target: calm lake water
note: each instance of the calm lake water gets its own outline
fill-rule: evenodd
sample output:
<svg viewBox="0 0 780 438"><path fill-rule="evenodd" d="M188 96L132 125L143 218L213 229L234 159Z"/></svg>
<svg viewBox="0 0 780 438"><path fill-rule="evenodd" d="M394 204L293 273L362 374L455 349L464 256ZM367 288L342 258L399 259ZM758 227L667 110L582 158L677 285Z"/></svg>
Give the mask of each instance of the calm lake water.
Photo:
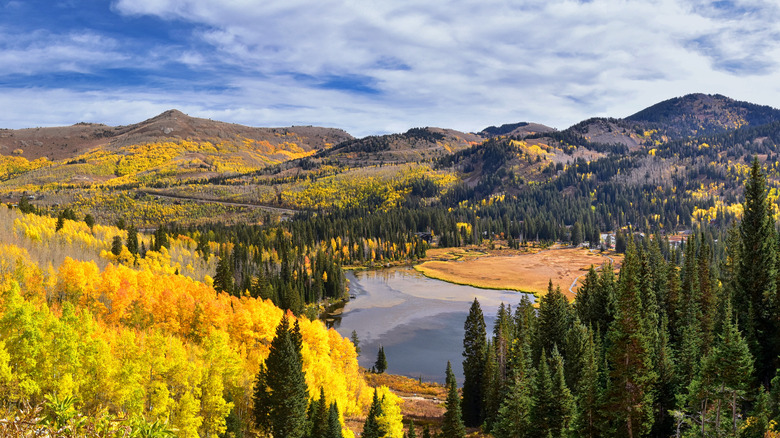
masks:
<svg viewBox="0 0 780 438"><path fill-rule="evenodd" d="M358 333L362 353L359 359L360 365L369 369L375 361L380 344L384 347L388 363L388 372L413 377L421 377L426 381L444 382L447 360L451 361L457 377L462 382L462 346L465 320L472 301L476 297L479 301L490 334L500 303L511 304L514 309L524 295L514 291L489 290L452 284L426 277L411 268L391 268L375 271L347 272L350 283L350 292L355 296L345 307L341 318L335 321L334 326L341 335L349 337L354 329Z"/></svg>

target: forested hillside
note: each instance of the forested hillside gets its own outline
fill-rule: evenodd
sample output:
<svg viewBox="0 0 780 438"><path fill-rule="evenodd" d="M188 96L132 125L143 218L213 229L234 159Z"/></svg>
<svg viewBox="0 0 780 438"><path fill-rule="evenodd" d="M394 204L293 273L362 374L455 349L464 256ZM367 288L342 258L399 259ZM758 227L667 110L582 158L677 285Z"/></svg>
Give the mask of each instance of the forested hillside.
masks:
<svg viewBox="0 0 780 438"><path fill-rule="evenodd" d="M722 97L696 94L665 101L625 118L593 118L560 131L527 121L489 128L477 134L430 127L357 139L342 131L315 127L251 128L188 117L175 111L126 127L80 124L66 129L0 132L0 356L0 427L48 428L54 436L280 436L338 438L362 429L362 436L402 438L404 428L399 398L384 386L371 391L357 362L358 339L347 340L319 322L349 299L348 269L378 269L444 257L442 248L462 247L484 255L497 250L513 256L572 245L614 256L621 265L583 272L571 303L554 287L514 309L502 306L490 336L476 299L466 325L462 390L448 367L446 414L425 424L445 438L481 431L497 437L543 436L776 436L780 417L780 385L777 374L780 339L779 167L780 111Z"/></svg>

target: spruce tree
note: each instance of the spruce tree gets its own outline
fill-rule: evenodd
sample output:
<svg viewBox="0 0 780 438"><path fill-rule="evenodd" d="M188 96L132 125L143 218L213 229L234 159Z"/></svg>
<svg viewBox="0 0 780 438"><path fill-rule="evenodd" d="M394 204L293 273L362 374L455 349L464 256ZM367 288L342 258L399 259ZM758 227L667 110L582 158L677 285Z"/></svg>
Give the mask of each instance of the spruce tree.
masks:
<svg viewBox="0 0 780 438"><path fill-rule="evenodd" d="M411 419L408 427L408 431L407 438L417 438L414 422L414 421L415 420Z"/></svg>
<svg viewBox="0 0 780 438"><path fill-rule="evenodd" d="M220 292L225 292L232 295L234 291L234 281L232 263L229 255L226 251L222 251L219 257L215 275L213 279L214 281L214 289Z"/></svg>
<svg viewBox="0 0 780 438"><path fill-rule="evenodd" d="M311 427L310 438L328 438L329 426L328 422L329 420L329 413L325 398L324 389L321 387L319 399L315 400L312 399L310 403L310 411L309 420Z"/></svg>
<svg viewBox="0 0 780 438"><path fill-rule="evenodd" d="M449 361L448 361L446 373L446 383L447 389L446 410L442 421L441 438L464 438L466 434L461 412L461 404L460 397L458 393L457 383Z"/></svg>
<svg viewBox="0 0 780 438"><path fill-rule="evenodd" d="M383 346L380 345L376 361L374 365L375 371L380 374L384 373L386 370L388 365L386 357Z"/></svg>
<svg viewBox="0 0 780 438"><path fill-rule="evenodd" d="M577 397L577 404L578 406L577 415L574 420L574 427L575 435L584 438L594 438L600 436L599 424L600 406L601 397L603 390L600 383L599 374L599 355L596 349L593 331L589 329L587 332L588 337L583 349L581 363L580 378L578 382Z"/></svg>
<svg viewBox="0 0 780 438"><path fill-rule="evenodd" d="M717 389L720 394L726 396L723 402L731 407L732 433L737 433L738 408L739 400L746 395L750 387L754 370L753 359L746 341L738 330L736 323L729 319L725 324L720 341L710 356L711 360L705 360L704 372L714 374L720 385Z"/></svg>
<svg viewBox="0 0 780 438"><path fill-rule="evenodd" d="M496 438L529 438L535 436L532 429L531 414L533 407L532 386L532 380L527 370L523 368L513 370L507 390L507 393L500 406L492 432ZM519 361L521 364L525 361Z"/></svg>
<svg viewBox="0 0 780 438"><path fill-rule="evenodd" d="M464 358L463 365L464 378L463 395L463 421L467 427L479 427L482 423L483 381L486 356L487 351L486 328L482 311L477 299L475 297L464 325L465 332L463 344L463 354Z"/></svg>
<svg viewBox="0 0 780 438"><path fill-rule="evenodd" d="M607 407L618 435L632 438L646 435L653 426L653 392L656 376L652 368L650 344L643 330L645 326L641 312L642 306L640 297L639 262L633 241L629 240L619 280L616 297L616 313L614 322L610 325L607 337L609 344L607 355L609 362L609 375L608 402Z"/></svg>
<svg viewBox="0 0 780 438"><path fill-rule="evenodd" d="M483 408L484 427L486 431L490 431L499 409L500 399L502 395L502 381L496 358L496 349L490 340L488 341L487 348L487 354L484 371L482 392L483 396L482 408Z"/></svg>
<svg viewBox="0 0 780 438"><path fill-rule="evenodd" d="M537 361L543 350L551 351L555 345L561 350L565 349L566 342L566 338L571 322L572 317L569 302L561 292L559 287L553 288L551 281L549 282L547 294L540 299L539 306L538 327L537 325L536 341L534 347L534 359Z"/></svg>
<svg viewBox="0 0 780 438"><path fill-rule="evenodd" d="M383 425L379 423L378 419L381 414L382 416L382 404L379 398L379 393L375 387L374 392L374 397L371 402L371 406L368 411L368 415L364 424L363 422L363 433L362 438L383 438L387 433Z"/></svg>
<svg viewBox="0 0 780 438"><path fill-rule="evenodd" d="M262 365L255 384L254 409L255 422L260 429L276 437L293 438L300 438L305 432L307 416L308 392L299 352L289 328L289 320L285 314L277 327L275 337L271 343L268 357Z"/></svg>
<svg viewBox="0 0 780 438"><path fill-rule="evenodd" d="M89 227L91 233L93 230L93 228L95 224L95 220L93 216L90 214L86 214L84 220L85 224Z"/></svg>
<svg viewBox="0 0 780 438"><path fill-rule="evenodd" d="M536 436L547 436L555 426L552 423L557 420L554 416L554 405L548 361L546 352L543 351L539 361L539 365L535 375L533 396L532 429Z"/></svg>
<svg viewBox="0 0 780 438"><path fill-rule="evenodd" d="M134 255L137 255L139 250L139 245L137 231L136 226L132 225L128 228L127 233L126 245L129 252Z"/></svg>
<svg viewBox="0 0 780 438"><path fill-rule="evenodd" d="M337 403L334 400L331 404L329 408L328 421L327 438L343 438L343 433L339 417L340 415Z"/></svg>
<svg viewBox="0 0 780 438"><path fill-rule="evenodd" d="M776 368L775 361L778 356L779 350L775 320L777 287L776 282L777 272L773 207L767 199L766 179L758 159L754 158L744 192L743 216L739 229L741 244L734 303L740 326L745 335L752 354L756 360L756 370L759 378L767 384Z"/></svg>
<svg viewBox="0 0 780 438"><path fill-rule="evenodd" d="M570 423L575 412L575 400L565 381L564 362L563 358L554 346L551 358L552 368L550 385L551 395L551 418L552 422L550 431L553 436L567 436Z"/></svg>

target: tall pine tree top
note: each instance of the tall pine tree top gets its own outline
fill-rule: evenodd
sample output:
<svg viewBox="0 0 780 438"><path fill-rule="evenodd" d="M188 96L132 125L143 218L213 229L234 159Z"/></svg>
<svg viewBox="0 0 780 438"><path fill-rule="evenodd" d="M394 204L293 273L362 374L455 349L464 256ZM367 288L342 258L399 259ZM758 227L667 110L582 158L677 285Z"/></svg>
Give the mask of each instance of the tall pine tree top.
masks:
<svg viewBox="0 0 780 438"><path fill-rule="evenodd" d="M776 240L774 224L773 207L768 201L766 179L758 159L754 159L745 188L744 215L739 230L741 244L737 280L734 303L740 327L744 332L752 353L756 359L759 378L768 382L775 370L775 363L778 353L776 326L773 313L776 308L777 295L776 278L777 274L776 255Z"/></svg>
<svg viewBox="0 0 780 438"><path fill-rule="evenodd" d="M449 361L448 361L446 373L447 398L446 403L446 411L442 423L441 438L461 438L465 437L465 428L461 416L460 397L458 393L456 380Z"/></svg>
<svg viewBox="0 0 780 438"><path fill-rule="evenodd" d="M477 299L475 297L464 325L465 332L463 344L464 349L463 354L464 358L463 365L464 378L463 395L463 420L467 427L476 427L482 424L482 410L484 370L487 353L486 326L481 308Z"/></svg>
<svg viewBox="0 0 780 438"><path fill-rule="evenodd" d="M298 348L295 336L291 331L289 321L285 314L277 327L275 338L272 340L268 357L258 373L255 389L254 406L255 421L260 428L271 433L276 437L300 437L305 433L308 398L308 392L302 367L301 354Z"/></svg>

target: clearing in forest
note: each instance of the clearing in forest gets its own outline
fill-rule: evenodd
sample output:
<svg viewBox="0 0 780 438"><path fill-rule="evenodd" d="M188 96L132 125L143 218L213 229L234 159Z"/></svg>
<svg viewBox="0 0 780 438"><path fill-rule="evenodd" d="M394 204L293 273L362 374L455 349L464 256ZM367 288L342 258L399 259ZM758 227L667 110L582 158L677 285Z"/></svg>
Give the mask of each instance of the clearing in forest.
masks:
<svg viewBox="0 0 780 438"><path fill-rule="evenodd" d="M616 270L623 257L592 251L584 248L547 249L536 253L521 253L509 255L498 255L492 252L483 252L475 257L458 257L454 260L432 260L416 265L415 269L427 276L449 282L469 285L482 288L515 290L532 293L537 296L546 293L549 280L556 286L560 286L562 292L571 300L576 296L576 291L591 265L598 268L612 261Z"/></svg>

